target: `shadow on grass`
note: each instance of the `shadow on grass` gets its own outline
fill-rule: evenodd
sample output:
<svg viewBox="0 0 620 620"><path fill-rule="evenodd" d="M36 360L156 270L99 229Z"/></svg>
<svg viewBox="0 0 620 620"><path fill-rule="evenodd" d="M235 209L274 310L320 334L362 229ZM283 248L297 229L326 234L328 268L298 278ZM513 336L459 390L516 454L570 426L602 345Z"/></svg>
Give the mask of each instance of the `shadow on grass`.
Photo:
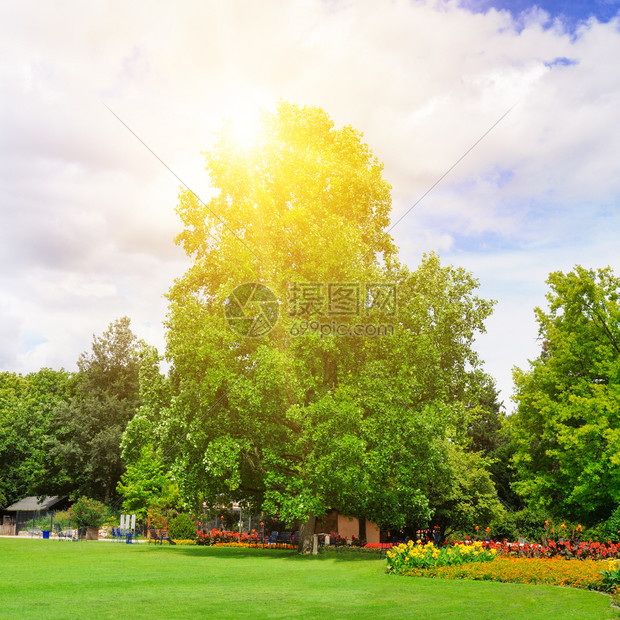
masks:
<svg viewBox="0 0 620 620"><path fill-rule="evenodd" d="M300 554L295 550L259 548L202 546L183 545L185 546L148 546L152 549L163 550L167 549L191 557L208 557L221 559L240 558L253 558L285 560L300 562L331 560L346 562L365 561L381 561L385 559L376 552L353 551L348 549L340 550L324 550L317 556Z"/></svg>

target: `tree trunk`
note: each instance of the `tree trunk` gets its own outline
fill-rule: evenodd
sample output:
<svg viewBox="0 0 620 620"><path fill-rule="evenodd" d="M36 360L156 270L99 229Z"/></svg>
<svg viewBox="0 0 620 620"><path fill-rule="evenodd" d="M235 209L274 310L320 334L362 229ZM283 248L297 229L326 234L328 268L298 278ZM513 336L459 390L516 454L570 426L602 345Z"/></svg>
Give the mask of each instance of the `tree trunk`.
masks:
<svg viewBox="0 0 620 620"><path fill-rule="evenodd" d="M300 535L298 549L298 553L304 554L308 554L312 553L314 532L316 519L313 513L311 512L306 522L303 523L300 528Z"/></svg>

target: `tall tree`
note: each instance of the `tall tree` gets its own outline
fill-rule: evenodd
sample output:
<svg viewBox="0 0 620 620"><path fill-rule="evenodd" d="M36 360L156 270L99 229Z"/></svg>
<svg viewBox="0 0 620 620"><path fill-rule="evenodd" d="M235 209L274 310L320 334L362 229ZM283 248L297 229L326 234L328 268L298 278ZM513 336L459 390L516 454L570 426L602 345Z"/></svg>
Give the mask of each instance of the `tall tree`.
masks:
<svg viewBox="0 0 620 620"><path fill-rule="evenodd" d="M116 492L116 488L124 469L120 445L122 436L129 421L135 414L140 404L138 376L139 356L139 343L130 328L130 318L124 317L113 322L102 336L93 336L92 351L81 355L78 361L79 371L76 376L76 384L73 397L57 408L52 425L52 433L47 447L54 460L50 473L56 484L57 492L76 492L109 502Z"/></svg>
<svg viewBox="0 0 620 620"><path fill-rule="evenodd" d="M428 256L413 273L397 262L394 244L385 229L389 221L390 187L381 175L382 167L352 127L337 129L324 111L280 102L274 114L265 113L255 149L241 149L226 126L206 163L218 195L204 206L189 192L181 192L178 210L185 227L178 240L192 259L192 267L171 288L166 354L171 364L168 400L161 398L161 382L129 426L124 440L127 451L154 435L188 502L240 500L287 520L305 520L304 534L314 531L314 518L333 508L395 526L428 521L434 510L430 498L450 481L449 446L464 443L468 417L467 405L479 362L470 345L493 306L475 295L477 281L465 271L442 266L437 255ZM241 321L246 314L272 321L275 309L262 297L235 314L230 295L237 285L253 282L268 286L281 302L278 324L263 338L247 338L227 326L224 309ZM364 289L357 306L360 315L338 318L348 336L326 334L330 284L349 283L351 296ZM393 326L386 337L366 338L353 335L368 311L376 323ZM393 305L375 303L392 284L398 292L398 317L393 316ZM296 290L314 291L301 310L296 306Z"/></svg>
<svg viewBox="0 0 620 620"><path fill-rule="evenodd" d="M529 502L560 516L591 524L607 519L620 501L620 350L620 281L609 268L589 270L577 265L570 273L555 272L549 275L548 311L535 308L543 348L538 359L531 361L529 371L515 370L517 411L512 422L516 452L514 458L519 480L514 486Z"/></svg>
<svg viewBox="0 0 620 620"><path fill-rule="evenodd" d="M49 480L47 473L50 462L45 446L48 438L52 432L52 422L55 410L71 393L71 379L69 373L62 371L54 371L46 368L23 376L18 374L5 372L0 374L0 458L0 495L4 495L4 503L9 504L26 496L46 492L44 486Z"/></svg>
<svg viewBox="0 0 620 620"><path fill-rule="evenodd" d="M485 374L481 373L472 399L475 409L472 413L471 422L468 428L467 433L470 442L468 447L470 451L479 453L488 463L487 467L497 490L498 497L504 506L512 510L518 509L523 507L522 499L513 491L514 473L511 464L511 459L514 454L514 448L511 441L511 429L510 418L503 412L503 403L499 401L499 394L493 379Z"/></svg>

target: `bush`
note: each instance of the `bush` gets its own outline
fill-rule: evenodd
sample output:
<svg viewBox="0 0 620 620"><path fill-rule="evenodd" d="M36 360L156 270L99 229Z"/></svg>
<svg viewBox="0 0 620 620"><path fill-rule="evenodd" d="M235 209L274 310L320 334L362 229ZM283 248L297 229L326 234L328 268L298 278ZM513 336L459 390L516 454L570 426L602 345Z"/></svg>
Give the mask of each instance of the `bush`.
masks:
<svg viewBox="0 0 620 620"><path fill-rule="evenodd" d="M101 527L108 515L107 507L102 502L82 496L73 504L69 510L71 518L71 525L76 528L87 527Z"/></svg>
<svg viewBox="0 0 620 620"><path fill-rule="evenodd" d="M47 514L49 515L36 519L35 523L35 527L39 528L41 530L51 530L51 515Z"/></svg>
<svg viewBox="0 0 620 620"><path fill-rule="evenodd" d="M69 526L70 518L70 514L66 511L59 511L54 514L54 525L59 527L61 529L65 529Z"/></svg>
<svg viewBox="0 0 620 620"><path fill-rule="evenodd" d="M188 515L184 513L180 513L171 519L169 523L169 535L171 539L186 540L190 539L195 541L196 537L196 527L193 519Z"/></svg>
<svg viewBox="0 0 620 620"><path fill-rule="evenodd" d="M603 584L607 587L609 591L617 592L617 587L620 586L620 561L613 559L607 561L607 568L601 571L603 578Z"/></svg>
<svg viewBox="0 0 620 620"><path fill-rule="evenodd" d="M614 510L609 519L602 525L602 533L604 537L613 542L617 542L620 541L620 506Z"/></svg>
<svg viewBox="0 0 620 620"><path fill-rule="evenodd" d="M515 512L507 512L503 518L492 523L491 528L492 536L494 540L505 540L514 541L523 538L532 541L539 541L546 536L545 529L545 516L542 512L526 508Z"/></svg>

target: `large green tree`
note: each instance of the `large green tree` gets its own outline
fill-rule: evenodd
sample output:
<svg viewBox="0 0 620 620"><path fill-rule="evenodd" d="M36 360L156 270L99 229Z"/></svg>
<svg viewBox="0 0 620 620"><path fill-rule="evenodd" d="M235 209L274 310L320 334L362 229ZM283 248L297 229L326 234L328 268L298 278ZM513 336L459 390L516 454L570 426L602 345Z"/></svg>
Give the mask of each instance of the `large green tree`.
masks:
<svg viewBox="0 0 620 620"><path fill-rule="evenodd" d="M393 242L385 230L389 222L390 187L382 177L382 167L352 127L337 129L324 111L281 102L274 113L263 113L262 130L253 149L241 149L226 126L212 152L207 154L207 168L218 194L204 205L190 191L181 192L178 210L185 227L178 240L192 260L192 266L171 288L166 355L171 365L168 381L154 375L155 359L146 360L145 374L154 388L125 434L125 452L137 455L139 446L155 439L163 459L169 463L184 498L190 503L238 500L287 520L304 520L302 543L314 529L314 518L332 508L374 520L383 526L401 527L408 523L427 523L441 500L441 489L451 490L454 468L471 466L450 455L465 443L467 424L474 411L478 360L471 347L493 305L475 295L477 281L464 270L442 266L436 254L426 257L414 272L399 264ZM374 311L373 321L394 327L385 337L336 336L308 328L325 320L325 308L307 306L300 318L290 295L296 284L323 284L323 294L331 283L373 284L376 296L361 296L358 312ZM226 301L236 285L253 282L267 285L281 302L278 324L264 338L247 338L231 330L225 319ZM398 295L398 317L390 305L378 307L377 284L395 285ZM351 327L366 319L355 316L337 320Z"/></svg>
<svg viewBox="0 0 620 620"><path fill-rule="evenodd" d="M620 502L620 310L619 306L620 282L610 268L590 270L577 265L570 273L554 272L549 277L548 310L535 308L542 348L540 356L531 362L528 371L516 369L514 375L518 408L511 421L516 451L514 458L518 479L515 488L529 502L559 516L592 524L606 519Z"/></svg>

